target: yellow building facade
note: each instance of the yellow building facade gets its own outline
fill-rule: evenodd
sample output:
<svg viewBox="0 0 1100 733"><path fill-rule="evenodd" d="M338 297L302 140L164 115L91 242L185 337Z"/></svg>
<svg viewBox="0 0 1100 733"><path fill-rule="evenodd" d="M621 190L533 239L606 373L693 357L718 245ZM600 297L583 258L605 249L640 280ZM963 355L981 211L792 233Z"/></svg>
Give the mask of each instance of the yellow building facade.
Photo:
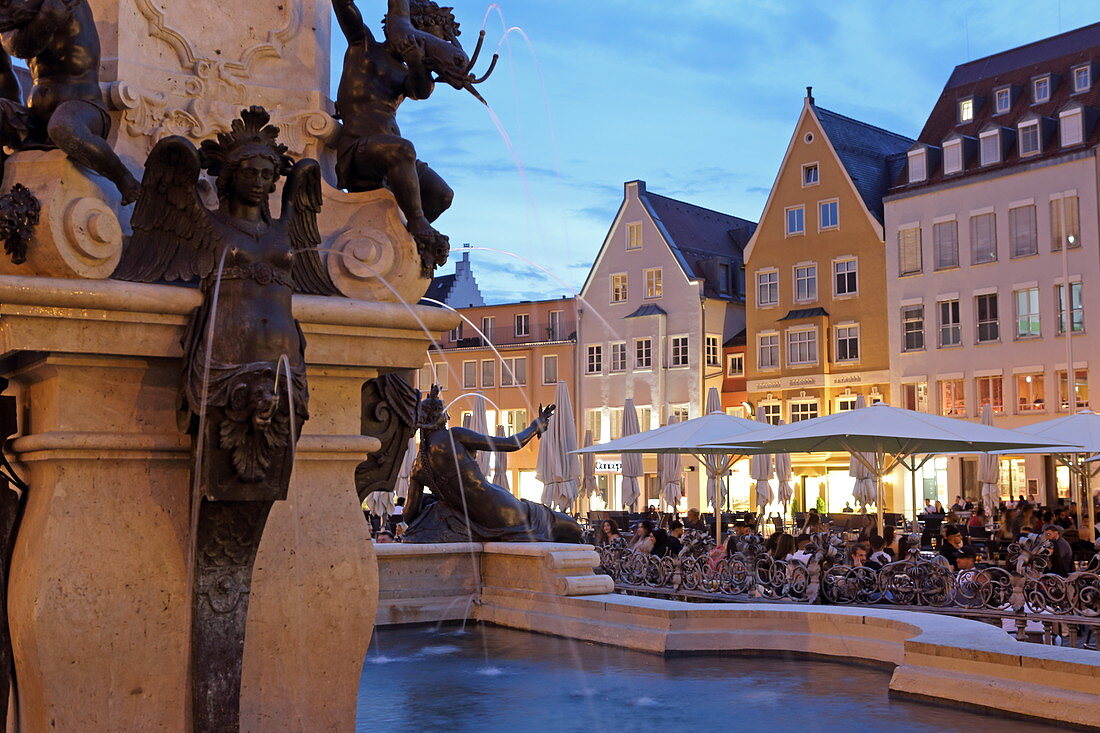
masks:
<svg viewBox="0 0 1100 733"><path fill-rule="evenodd" d="M890 363L882 200L912 140L817 107L808 94L757 229L745 251L748 298L746 369L748 399L757 412L763 411L770 422L795 422L854 408L861 394L867 403L889 401ZM828 511L840 511L852 501L847 454L793 455L796 503L802 508L814 506L820 497ZM890 494L901 491L899 487L887 487Z"/></svg>

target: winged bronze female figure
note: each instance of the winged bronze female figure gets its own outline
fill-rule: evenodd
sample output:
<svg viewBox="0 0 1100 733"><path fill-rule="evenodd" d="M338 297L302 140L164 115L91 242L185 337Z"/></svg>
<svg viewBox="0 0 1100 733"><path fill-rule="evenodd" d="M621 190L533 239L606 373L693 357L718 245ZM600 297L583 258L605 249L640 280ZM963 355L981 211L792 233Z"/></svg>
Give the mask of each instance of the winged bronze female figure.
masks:
<svg viewBox="0 0 1100 733"><path fill-rule="evenodd" d="M181 427L194 435L199 498L195 545L195 585L193 589L192 668L195 730L237 730L240 676L249 591L256 550L272 503L287 497L295 444L308 413L304 336L291 310L294 292L337 295L320 252L317 218L321 203L320 169L316 160L290 161L266 110L252 106L233 122L231 130L197 147L182 137L166 137L151 150L132 220L133 233L114 277L139 282L199 281L204 301L192 314L183 339L184 354L181 391ZM214 178L218 201L216 210L205 207L199 186L202 171ZM285 175L280 218L272 217L268 201Z"/></svg>

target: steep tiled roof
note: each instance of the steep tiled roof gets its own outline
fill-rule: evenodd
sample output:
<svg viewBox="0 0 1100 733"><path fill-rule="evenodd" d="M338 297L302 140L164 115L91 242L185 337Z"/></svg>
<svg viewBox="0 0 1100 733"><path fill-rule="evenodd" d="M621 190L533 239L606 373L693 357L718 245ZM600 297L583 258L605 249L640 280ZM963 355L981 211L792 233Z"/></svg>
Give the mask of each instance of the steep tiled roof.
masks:
<svg viewBox="0 0 1100 733"><path fill-rule="evenodd" d="M741 346L745 346L747 342L746 331L744 329L723 343L723 348L729 348Z"/></svg>
<svg viewBox="0 0 1100 733"><path fill-rule="evenodd" d="M1100 125L1096 124L1100 106L1100 22L957 66L946 83L918 138L921 143L939 149L947 137L957 134L965 138L963 171L945 176L942 167L942 155L930 156L926 180L908 184L908 173L901 170L895 180L893 192L908 191L946 180L955 180L976 172L993 171L1086 149L1100 143ZM1057 127L1058 113L1071 102L1084 105L1084 143L1062 148ZM1018 151L1015 130L1019 121L1034 116L1041 118L1041 153L1021 157ZM1000 162L982 166L977 147L979 133L994 126L1007 128ZM1032 104L1031 80L1046 74L1053 74L1050 100ZM1085 63L1092 63L1092 86L1085 92L1073 93L1072 69ZM996 114L994 91L1006 87L1012 88L1011 106L1006 113ZM973 120L959 123L959 101L971 96L975 98Z"/></svg>
<svg viewBox="0 0 1100 733"><path fill-rule="evenodd" d="M743 260L743 250L756 227L754 222L646 191L641 195L653 216L671 239L668 243L689 278L699 278L705 281L705 289L707 297L729 297L729 294L720 290L717 281L718 273L715 263L725 260L734 266L734 278Z"/></svg>
<svg viewBox="0 0 1100 733"><path fill-rule="evenodd" d="M815 106L814 111L820 124L869 210L881 223L883 216L882 199L894 178L899 172L903 154L915 143L912 139Z"/></svg>
<svg viewBox="0 0 1100 733"><path fill-rule="evenodd" d="M443 303L447 303L447 298L454 284L456 277L455 273L434 277L428 287L423 297L438 301ZM436 305L433 303L425 303L428 305Z"/></svg>

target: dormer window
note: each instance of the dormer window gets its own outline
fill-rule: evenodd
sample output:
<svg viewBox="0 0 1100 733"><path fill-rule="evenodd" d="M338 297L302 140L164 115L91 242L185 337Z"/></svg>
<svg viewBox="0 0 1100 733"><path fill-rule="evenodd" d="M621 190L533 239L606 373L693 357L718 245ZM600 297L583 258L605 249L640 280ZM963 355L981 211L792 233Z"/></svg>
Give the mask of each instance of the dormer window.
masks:
<svg viewBox="0 0 1100 733"><path fill-rule="evenodd" d="M913 150L908 153L908 181L910 184L924 181L927 177L927 156L925 148L924 149Z"/></svg>
<svg viewBox="0 0 1100 733"><path fill-rule="evenodd" d="M1033 104L1039 104L1049 101L1051 94L1051 77L1047 75L1032 80L1032 98Z"/></svg>
<svg viewBox="0 0 1100 733"><path fill-rule="evenodd" d="M1074 93L1081 93L1089 90L1091 86L1091 65L1086 64L1075 68L1072 70L1073 78L1073 89Z"/></svg>
<svg viewBox="0 0 1100 733"><path fill-rule="evenodd" d="M999 129L992 129L981 133L979 137L980 141L980 165L985 166L1001 162L1001 151L1002 147L1001 138L1001 134Z"/></svg>
<svg viewBox="0 0 1100 733"><path fill-rule="evenodd" d="M1081 144L1084 138L1083 121L1083 109L1079 106L1073 106L1061 111L1059 115L1059 124L1060 138L1062 147L1066 147Z"/></svg>
<svg viewBox="0 0 1100 733"><path fill-rule="evenodd" d="M1003 114L1009 112L1012 104L1012 95L1010 87L1004 87L994 91L994 105L996 114Z"/></svg>
<svg viewBox="0 0 1100 733"><path fill-rule="evenodd" d="M957 138L951 140L945 141L943 145L943 161L945 174L955 174L961 172L963 164L962 140Z"/></svg>
<svg viewBox="0 0 1100 733"><path fill-rule="evenodd" d="M974 119L974 97L969 97L959 101L958 106L958 120L960 124L964 124L970 122Z"/></svg>
<svg viewBox="0 0 1100 733"><path fill-rule="evenodd" d="M1032 119L1020 123L1018 127L1018 141L1019 153L1021 157L1039 154L1041 151L1040 125L1038 119Z"/></svg>

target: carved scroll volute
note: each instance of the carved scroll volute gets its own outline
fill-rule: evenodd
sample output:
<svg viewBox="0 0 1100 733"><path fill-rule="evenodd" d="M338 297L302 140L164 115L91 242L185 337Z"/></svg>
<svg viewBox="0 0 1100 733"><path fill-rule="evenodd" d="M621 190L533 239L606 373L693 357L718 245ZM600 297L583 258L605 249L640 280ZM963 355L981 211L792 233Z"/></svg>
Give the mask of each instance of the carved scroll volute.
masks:
<svg viewBox="0 0 1100 733"><path fill-rule="evenodd" d="M374 491L393 491L409 440L416 429L420 393L398 374L389 373L367 381L362 388L361 434L378 438L382 445L380 450L371 454L357 466L355 473L356 492L361 502Z"/></svg>

